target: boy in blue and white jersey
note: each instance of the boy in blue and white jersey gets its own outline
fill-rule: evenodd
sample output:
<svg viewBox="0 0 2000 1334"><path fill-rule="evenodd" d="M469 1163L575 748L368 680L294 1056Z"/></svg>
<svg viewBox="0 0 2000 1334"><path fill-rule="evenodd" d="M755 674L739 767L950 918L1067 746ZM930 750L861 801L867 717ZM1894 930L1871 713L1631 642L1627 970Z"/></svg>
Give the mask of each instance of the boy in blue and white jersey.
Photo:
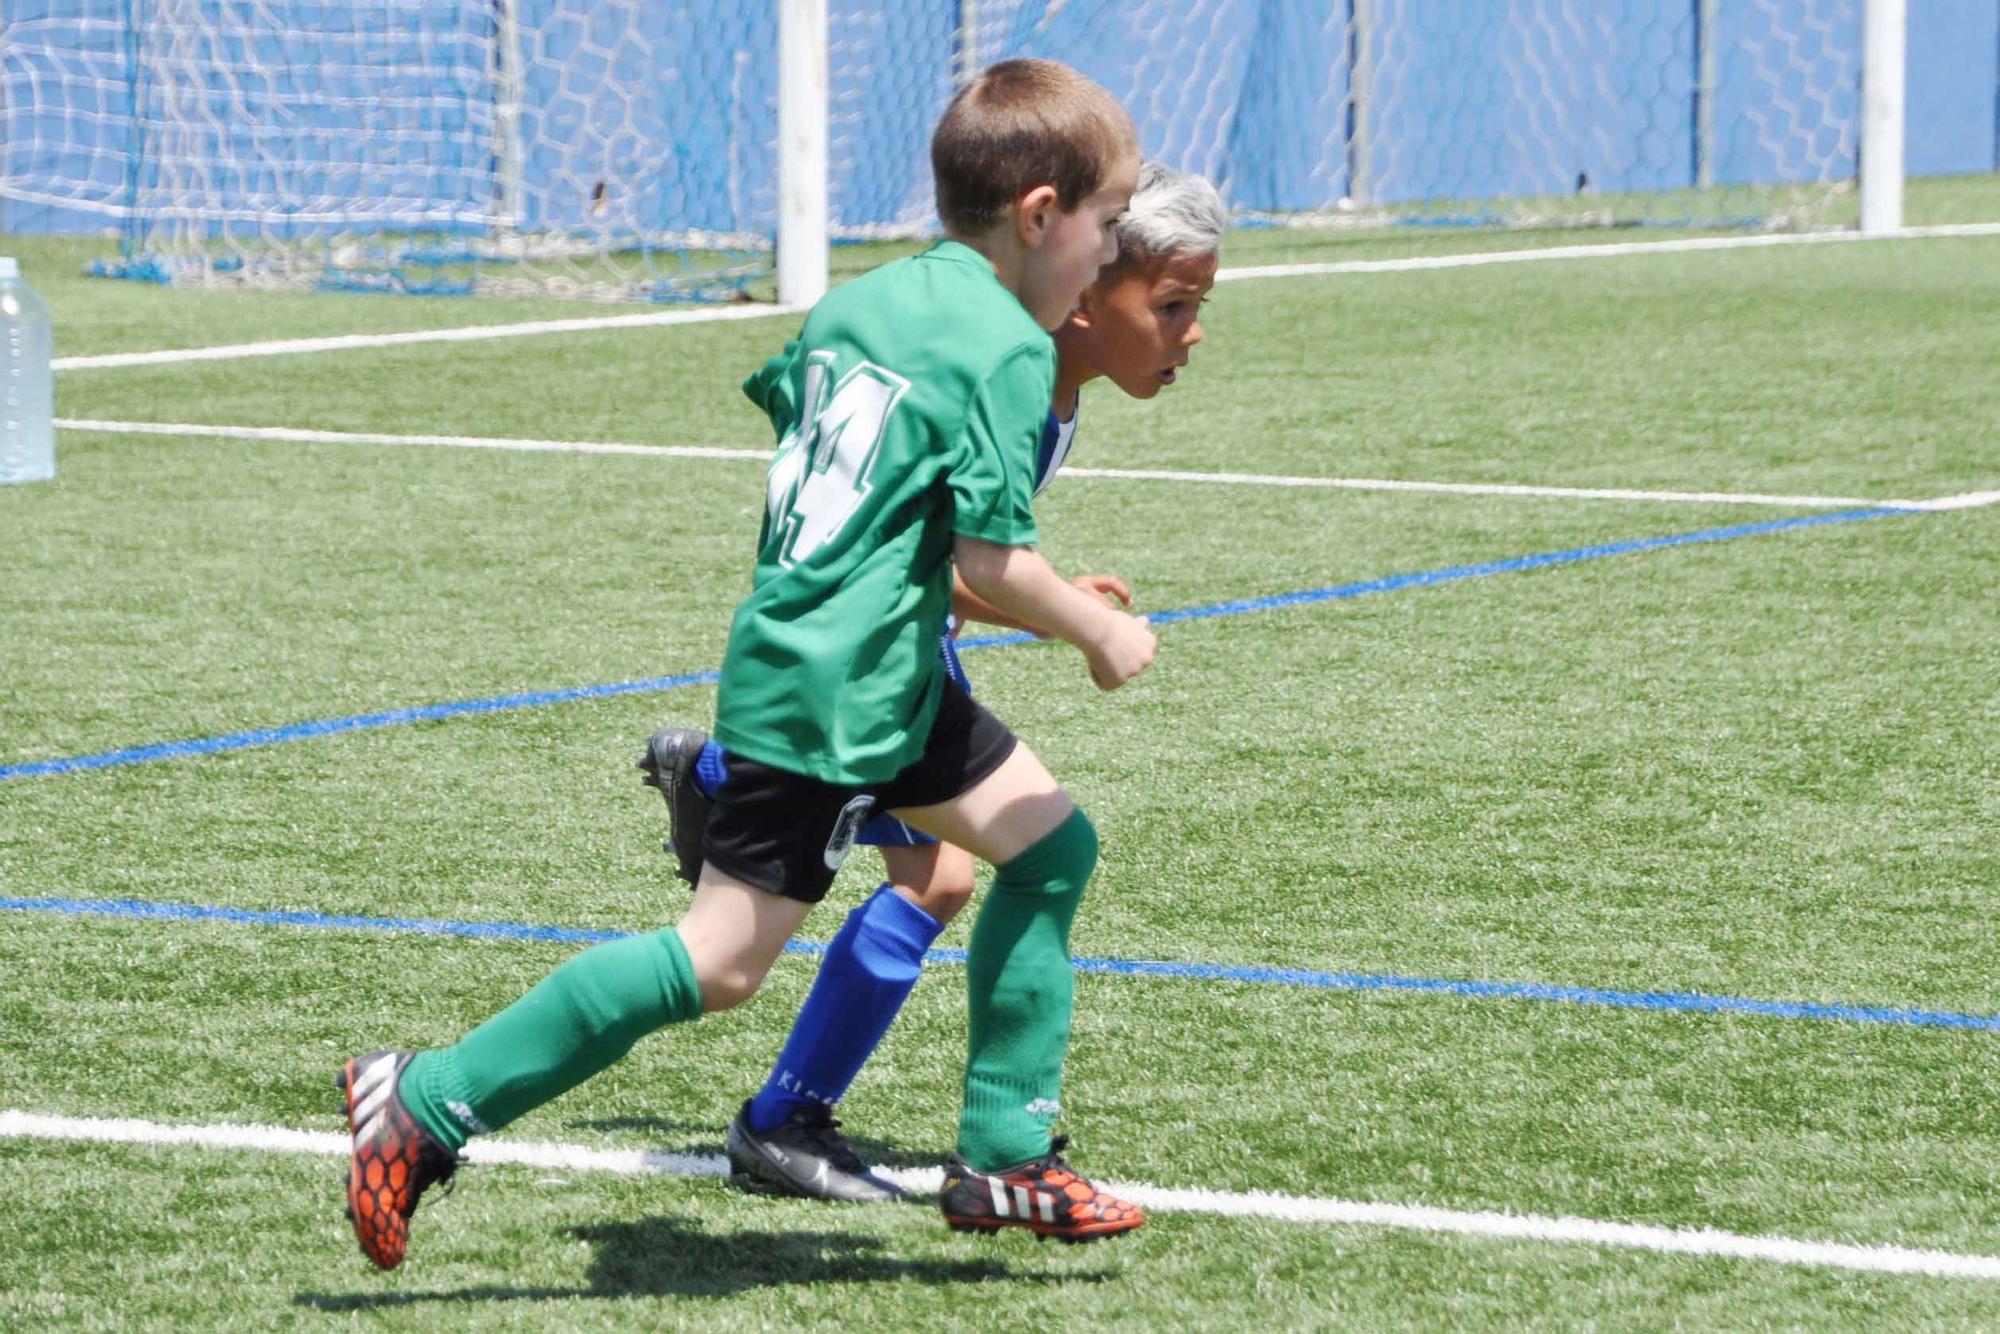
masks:
<svg viewBox="0 0 2000 1334"><path fill-rule="evenodd" d="M974 858L885 814L870 820L854 841L880 847L888 879L851 915L829 945L814 986L765 1086L743 1105L727 1133L727 1151L736 1173L754 1188L823 1199L870 1201L894 1198L898 1188L869 1171L842 1136L831 1110L880 1041L917 980L925 951L974 893ZM1055 335L1057 362L1054 394L1037 455L1034 491L1038 497L1054 480L1074 444L1081 385L1106 377L1131 397L1150 399L1172 383L1203 335L1198 311L1215 279L1226 210L1215 188L1202 178L1148 163L1118 227L1119 254L1079 299L1078 307ZM639 767L667 799L679 874L693 884L700 874L702 833L710 804L728 769L728 755L697 729L671 729L654 734ZM953 681L971 690L953 641L966 620L1033 630L979 599L958 580L953 594L953 616L939 648ZM1088 574L1071 581L1088 592L1130 606L1132 590L1114 574Z"/></svg>

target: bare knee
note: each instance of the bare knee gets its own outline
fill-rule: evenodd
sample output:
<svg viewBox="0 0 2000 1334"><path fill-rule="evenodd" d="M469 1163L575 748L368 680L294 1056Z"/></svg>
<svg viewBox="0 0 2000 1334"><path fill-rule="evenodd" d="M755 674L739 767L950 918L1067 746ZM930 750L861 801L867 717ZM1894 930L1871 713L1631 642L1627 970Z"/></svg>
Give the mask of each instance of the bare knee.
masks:
<svg viewBox="0 0 2000 1334"><path fill-rule="evenodd" d="M723 959L706 961L694 959L695 973L701 996L703 1013L713 1013L732 1008L750 999L759 990L768 970L768 965L755 966L740 960Z"/></svg>
<svg viewBox="0 0 2000 1334"><path fill-rule="evenodd" d="M898 894L921 909L942 925L950 922L969 902L975 888L975 863L970 853L949 844L938 844L919 850L909 850L915 855L891 856L885 849L885 861L892 884Z"/></svg>
<svg viewBox="0 0 2000 1334"><path fill-rule="evenodd" d="M936 878L919 885L895 885L897 892L921 909L941 925L947 924L961 912L970 900L975 888L969 866L963 879Z"/></svg>

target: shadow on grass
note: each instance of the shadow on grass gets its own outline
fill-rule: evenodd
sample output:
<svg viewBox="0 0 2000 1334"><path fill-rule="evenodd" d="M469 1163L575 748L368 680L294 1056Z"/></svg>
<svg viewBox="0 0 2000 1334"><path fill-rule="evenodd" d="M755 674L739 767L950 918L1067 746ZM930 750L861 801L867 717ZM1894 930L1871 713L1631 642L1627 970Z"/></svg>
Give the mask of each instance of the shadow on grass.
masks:
<svg viewBox="0 0 2000 1334"><path fill-rule="evenodd" d="M659 1141L654 1147L669 1148L675 1152L723 1155L724 1145L714 1125L697 1125L682 1121L656 1117L625 1116L573 1120L566 1123L569 1128L583 1130L640 1132ZM849 1141L863 1160L870 1165L894 1168L942 1167L949 1150L910 1150L864 1136L849 1136Z"/></svg>
<svg viewBox="0 0 2000 1334"><path fill-rule="evenodd" d="M588 1286L541 1288L485 1284L442 1291L331 1294L305 1291L294 1296L293 1305L329 1312L351 1312L447 1304L652 1296L723 1297L774 1285L914 1281L926 1284L1012 1282L1048 1284L1099 1283L1112 1277L1108 1270L1051 1272L1038 1268L1016 1269L998 1260L904 1259L882 1254L884 1243L878 1238L823 1231L736 1231L712 1234L682 1218L656 1217L630 1222L571 1228L569 1234L594 1246Z"/></svg>
<svg viewBox="0 0 2000 1334"><path fill-rule="evenodd" d="M723 1126L652 1116L618 1116L613 1117L575 1118L564 1122L565 1129L615 1132L620 1131L638 1131L661 1140L659 1147L676 1146L674 1152L721 1152Z"/></svg>

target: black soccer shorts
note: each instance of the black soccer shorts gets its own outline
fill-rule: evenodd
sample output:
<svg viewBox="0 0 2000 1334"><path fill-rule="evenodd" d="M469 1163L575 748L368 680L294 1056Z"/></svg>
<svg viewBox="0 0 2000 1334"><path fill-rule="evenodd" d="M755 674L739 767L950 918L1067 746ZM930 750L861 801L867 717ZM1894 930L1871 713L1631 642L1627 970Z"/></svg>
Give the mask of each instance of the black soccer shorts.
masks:
<svg viewBox="0 0 2000 1334"><path fill-rule="evenodd" d="M838 785L764 764L732 752L704 832L703 859L725 873L761 889L807 903L817 903L827 894L859 831L877 811L938 804L960 796L997 770L1019 743L1011 731L956 683L947 679L923 753L886 783L866 786Z"/></svg>

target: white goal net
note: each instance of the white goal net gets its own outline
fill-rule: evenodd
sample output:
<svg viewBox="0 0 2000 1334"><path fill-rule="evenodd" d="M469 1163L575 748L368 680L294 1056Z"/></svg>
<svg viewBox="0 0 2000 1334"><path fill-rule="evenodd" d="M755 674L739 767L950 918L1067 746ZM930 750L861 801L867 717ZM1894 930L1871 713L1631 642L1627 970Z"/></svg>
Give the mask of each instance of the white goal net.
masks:
<svg viewBox="0 0 2000 1334"><path fill-rule="evenodd" d="M769 267L773 21L764 6L746 5L728 33L699 7L638 0L146 0L145 4L39 1L45 14L19 18L12 0L0 38L8 128L4 193L100 217L122 229L124 273L166 281L219 281L409 292L672 299L726 294Z"/></svg>
<svg viewBox="0 0 2000 1334"><path fill-rule="evenodd" d="M1316 225L1666 225L1686 227L1797 227L1849 221L1860 129L1863 0L1322 0L1318 3L1200 0L1171 5L1110 0L984 0L960 6L970 21L957 37L967 67L1018 54L1066 59L1105 84L1135 115L1147 153L1218 181L1240 217ZM904 218L922 224L928 204L917 191ZM866 121L840 127L852 137L866 136Z"/></svg>
<svg viewBox="0 0 2000 1334"><path fill-rule="evenodd" d="M658 300L739 297L769 275L778 222L777 13L771 0L7 0L0 28L0 229L117 228L121 253L106 269L153 280L368 290ZM939 111L968 70L1017 54L1062 58L1098 78L1132 110L1147 154L1215 179L1244 223L1400 227L1568 226L1801 227L1851 223L1861 112L1862 0L828 0L829 231L837 241L933 231L927 140Z"/></svg>

